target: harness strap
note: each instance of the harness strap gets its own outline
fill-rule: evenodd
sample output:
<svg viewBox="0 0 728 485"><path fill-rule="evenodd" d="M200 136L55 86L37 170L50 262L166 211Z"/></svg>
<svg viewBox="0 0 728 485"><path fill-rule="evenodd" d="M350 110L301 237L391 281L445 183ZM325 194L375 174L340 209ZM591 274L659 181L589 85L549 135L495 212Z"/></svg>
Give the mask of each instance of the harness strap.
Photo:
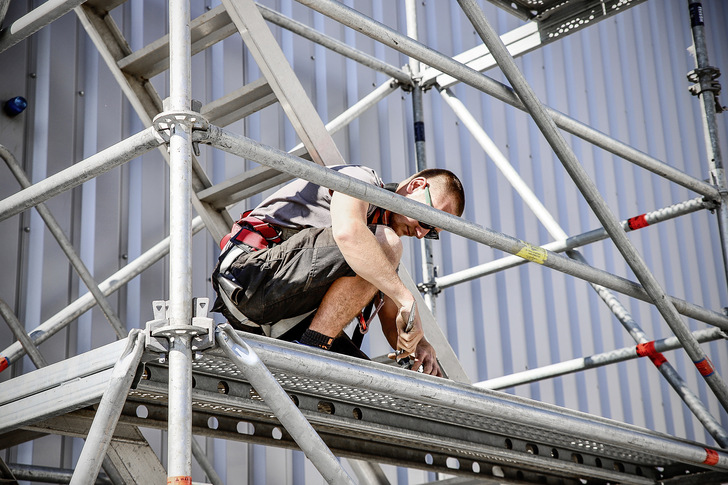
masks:
<svg viewBox="0 0 728 485"><path fill-rule="evenodd" d="M305 314L278 321L275 325L265 324L261 325L248 319L235 305L236 296L242 289L233 279L226 277L231 264L242 254L264 249L273 244L277 244L283 241L281 231L270 224L250 215L251 211L247 211L240 216L233 226L231 232L222 238L220 245L222 253L218 270L213 276L217 287L218 294L229 312L242 325L256 328L261 328L265 335L275 337L280 336L314 312L315 309ZM388 224L389 212L377 206L368 220L368 224ZM366 332L370 323L381 307L383 299L379 302L373 315L363 319L360 313L360 331ZM396 191L397 183L384 185L385 190Z"/></svg>
<svg viewBox="0 0 728 485"><path fill-rule="evenodd" d="M240 325L255 328L260 328L266 336L276 338L284 334L305 318L313 313L315 309L303 314L281 320L274 324L259 324L251 320L238 309L235 303L239 291L244 291L237 283L226 276L230 267L235 260L244 253L249 253L255 251L254 248L243 245L234 244L222 255L218 271L212 276L216 279L218 293L225 306L232 316L237 320Z"/></svg>
<svg viewBox="0 0 728 485"><path fill-rule="evenodd" d="M253 211L246 211L234 225L231 232L222 238L220 245L221 250L225 249L230 241L234 240L256 249L263 249L269 246L270 243L277 244L282 242L280 231L272 225L257 218L249 215Z"/></svg>
<svg viewBox="0 0 728 485"><path fill-rule="evenodd" d="M371 215L367 219L367 223L370 224L389 225L389 215L390 213L386 210L376 206ZM391 192L396 192L398 185L397 183L387 183L381 187Z"/></svg>

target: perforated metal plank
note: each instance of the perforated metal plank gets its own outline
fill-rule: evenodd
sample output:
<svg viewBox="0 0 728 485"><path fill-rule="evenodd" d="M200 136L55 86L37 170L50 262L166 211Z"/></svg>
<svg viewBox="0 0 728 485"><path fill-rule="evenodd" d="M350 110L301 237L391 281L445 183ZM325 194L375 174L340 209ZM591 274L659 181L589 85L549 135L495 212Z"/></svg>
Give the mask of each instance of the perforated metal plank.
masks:
<svg viewBox="0 0 728 485"><path fill-rule="evenodd" d="M511 2L489 0L503 9L522 17L523 12L528 12L527 17L530 21L522 26L504 34L501 38L513 57L518 57L559 39L646 1L647 0L523 0ZM481 44L456 56L455 59L478 71L485 71L496 66L496 62L485 45ZM423 73L422 82L426 85L437 83L440 88L446 88L458 83L456 79L433 68L428 68Z"/></svg>
<svg viewBox="0 0 728 485"><path fill-rule="evenodd" d="M38 421L98 402L107 386L109 376L128 340L124 339L75 357L45 367L4 382L0 386L0 433L17 428L22 424Z"/></svg>
<svg viewBox="0 0 728 485"><path fill-rule="evenodd" d="M728 479L728 457L722 452L640 428L496 392L487 391L378 364L321 353L296 345L245 335L246 339L260 356L325 441L337 455L470 476L497 477L546 483L592 483L613 482L643 484L700 472L710 468L701 463L711 456L718 458L715 468ZM194 363L193 433L288 447L295 446L265 405L235 367L213 350ZM163 427L166 410L166 367L150 363L147 367L148 375L130 395L122 418L141 426ZM140 408L148 418L142 420L135 415Z"/></svg>
<svg viewBox="0 0 728 485"><path fill-rule="evenodd" d="M466 476L552 484L607 483L649 484L665 480L690 480L697 475L712 479L728 480L728 456L724 452L648 430L530 400L399 369L395 367L339 356L298 345L242 334L336 455ZM195 434L290 448L297 447L253 388L242 377L241 372L219 350L208 350L193 365L194 384L192 427ZM108 359L85 369L83 365L72 365L61 374L51 366L17 378L22 390L15 398L45 401L45 396L34 391L55 392L53 410L46 410L30 422L27 417L5 425L4 430L22 429L45 432L85 432L79 418L90 420L89 410L77 408L90 400L100 400L99 384L123 340L79 356L77 363ZM167 366L151 360L145 366L145 378L130 392L116 432L119 442L130 442L124 431L128 425L167 429ZM8 398L0 408L1 417L16 401ZM15 378L0 385L0 394L14 386ZM73 388L63 400L57 397Z"/></svg>

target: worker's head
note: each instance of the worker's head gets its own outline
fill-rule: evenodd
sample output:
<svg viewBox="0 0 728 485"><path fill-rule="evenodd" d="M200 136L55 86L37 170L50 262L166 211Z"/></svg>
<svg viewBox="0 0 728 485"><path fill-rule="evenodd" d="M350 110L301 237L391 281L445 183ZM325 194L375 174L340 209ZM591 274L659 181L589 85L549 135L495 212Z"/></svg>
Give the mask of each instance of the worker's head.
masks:
<svg viewBox="0 0 728 485"><path fill-rule="evenodd" d="M456 175L446 169L426 169L401 182L398 186L397 193L404 196L457 216L461 216L464 210L465 198L462 184ZM440 229L399 214L392 214L390 218L390 225L399 236L410 236L419 238L426 237L434 239Z"/></svg>

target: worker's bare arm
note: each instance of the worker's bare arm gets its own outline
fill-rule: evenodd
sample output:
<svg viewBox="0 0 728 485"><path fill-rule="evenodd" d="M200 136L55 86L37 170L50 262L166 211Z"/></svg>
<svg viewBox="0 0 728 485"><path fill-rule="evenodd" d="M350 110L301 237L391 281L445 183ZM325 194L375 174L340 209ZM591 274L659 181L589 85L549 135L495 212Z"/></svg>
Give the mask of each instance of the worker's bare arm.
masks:
<svg viewBox="0 0 728 485"><path fill-rule="evenodd" d="M396 321L399 338L397 346L409 354L414 352L419 341L423 336L421 324L418 314L412 332L404 333L404 326L414 299L412 295L402 282L396 272L398 261L391 261L381 244L367 226L367 215L368 203L335 191L332 197L331 208L332 225L334 238L342 254L353 271L385 294L396 305L397 311ZM401 249L397 248L397 254L401 253Z"/></svg>

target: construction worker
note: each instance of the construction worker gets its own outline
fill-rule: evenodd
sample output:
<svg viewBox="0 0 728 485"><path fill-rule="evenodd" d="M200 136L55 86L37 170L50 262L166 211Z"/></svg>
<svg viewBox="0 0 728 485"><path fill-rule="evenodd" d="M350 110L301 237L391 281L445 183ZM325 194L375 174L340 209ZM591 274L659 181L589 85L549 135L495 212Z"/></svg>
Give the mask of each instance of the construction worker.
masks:
<svg viewBox="0 0 728 485"><path fill-rule="evenodd" d="M284 186L239 220L221 243L222 252L212 278L214 290L219 294L212 309L222 313L235 328L333 351L366 358L342 331L373 300L380 302L379 317L386 340L404 356L413 356L412 368L428 374L441 375L434 350L424 337L419 313L414 304L414 297L401 281L396 271L402 254L401 236L437 238L440 230L411 218L375 207L366 202L306 181L300 178ZM464 194L461 182L452 172L441 169L426 169L397 184L384 184L375 171L364 166L342 165L329 168L460 217L464 209ZM412 329L405 332L408 321Z"/></svg>

